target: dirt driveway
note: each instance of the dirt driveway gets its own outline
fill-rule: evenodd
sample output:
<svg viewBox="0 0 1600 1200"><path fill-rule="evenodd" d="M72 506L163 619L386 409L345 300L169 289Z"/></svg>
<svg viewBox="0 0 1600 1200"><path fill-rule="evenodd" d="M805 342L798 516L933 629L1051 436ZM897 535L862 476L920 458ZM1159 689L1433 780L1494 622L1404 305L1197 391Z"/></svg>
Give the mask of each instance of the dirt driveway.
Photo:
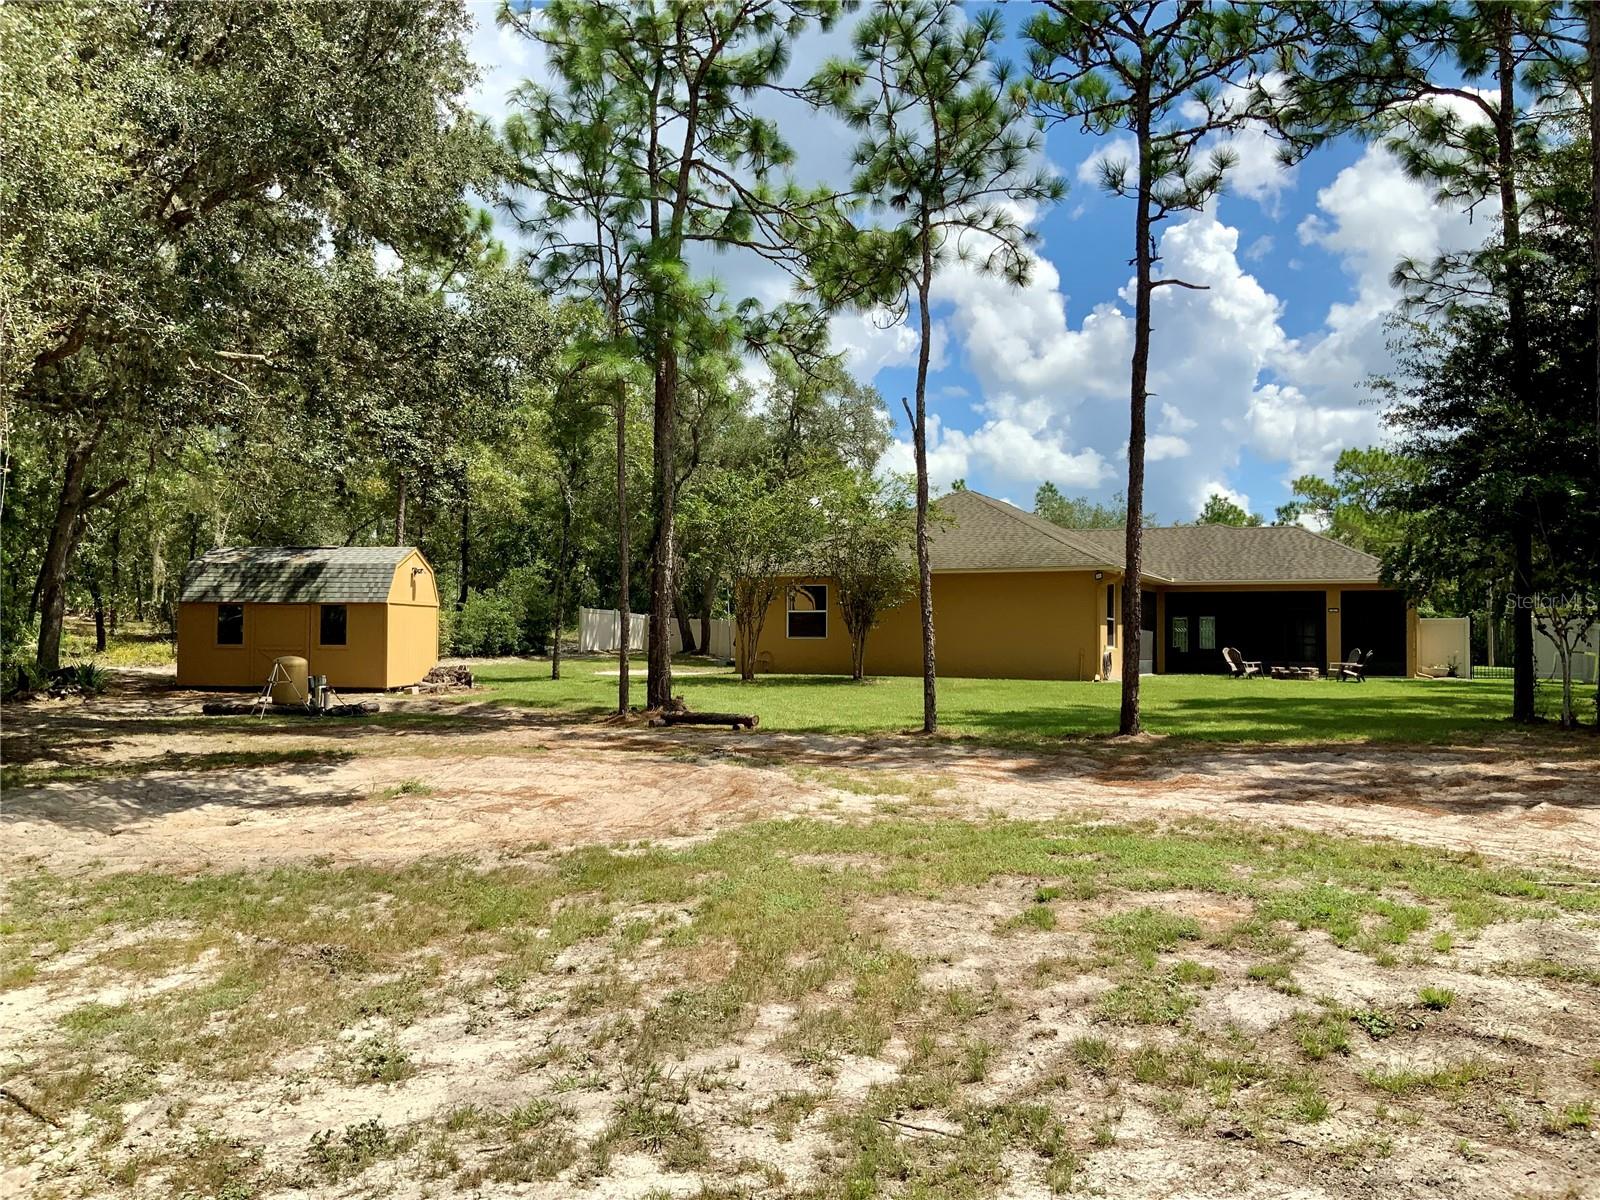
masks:
<svg viewBox="0 0 1600 1200"><path fill-rule="evenodd" d="M418 698L388 703L420 723L279 727L191 720L201 697L145 688L74 706L14 709L7 718L6 759L32 773L7 793L2 822L11 856L54 869L237 866L306 858L393 861L434 853L485 855L537 846L701 836L749 819L803 813L862 813L913 806L919 813L1037 818L1098 813L1112 820L1209 818L1347 832L1584 868L1600 868L1600 748L1571 750L1509 737L1500 745L1428 749L1412 746L1236 747L1162 741L1077 743L1040 751L1003 750L900 736L870 738L669 730L579 721L505 707Z"/></svg>

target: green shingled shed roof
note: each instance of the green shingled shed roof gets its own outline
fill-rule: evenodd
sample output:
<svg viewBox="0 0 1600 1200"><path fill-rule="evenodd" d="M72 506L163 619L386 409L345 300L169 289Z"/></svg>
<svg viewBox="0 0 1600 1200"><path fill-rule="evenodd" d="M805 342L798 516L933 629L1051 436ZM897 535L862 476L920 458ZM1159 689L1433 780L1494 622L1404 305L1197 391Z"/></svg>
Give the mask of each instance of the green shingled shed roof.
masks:
<svg viewBox="0 0 1600 1200"><path fill-rule="evenodd" d="M212 550L191 562L185 572L180 597L181 602L219 603L385 603L388 599L396 569L406 557L417 552L413 547L235 547Z"/></svg>

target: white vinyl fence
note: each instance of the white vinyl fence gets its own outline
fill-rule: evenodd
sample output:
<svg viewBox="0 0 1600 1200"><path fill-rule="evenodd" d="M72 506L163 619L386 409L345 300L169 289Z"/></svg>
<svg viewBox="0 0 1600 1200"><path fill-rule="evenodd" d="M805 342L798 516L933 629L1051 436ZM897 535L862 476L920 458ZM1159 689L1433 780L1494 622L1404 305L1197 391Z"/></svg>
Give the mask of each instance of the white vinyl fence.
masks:
<svg viewBox="0 0 1600 1200"><path fill-rule="evenodd" d="M1453 662L1460 677L1471 677L1471 623L1468 617L1449 618L1418 618L1417 669L1424 674L1445 674Z"/></svg>
<svg viewBox="0 0 1600 1200"><path fill-rule="evenodd" d="M1585 640L1579 643L1572 656L1572 676L1574 683L1594 684L1600 676L1600 625L1589 631ZM1551 638L1536 628L1534 635L1534 645L1536 672L1542 678L1559 681L1561 677L1561 662L1555 644Z"/></svg>
<svg viewBox="0 0 1600 1200"><path fill-rule="evenodd" d="M580 653L615 653L620 647L620 613L613 609L580 608L579 617ZM710 646L699 648L701 652L720 659L731 659L733 655L733 621L725 618L712 620L710 624ZM629 650L642 653L648 648L648 621L646 613L630 613ZM672 653L682 652L682 642L678 625L675 620L672 624ZM696 617L691 623L694 634L698 639L701 623Z"/></svg>

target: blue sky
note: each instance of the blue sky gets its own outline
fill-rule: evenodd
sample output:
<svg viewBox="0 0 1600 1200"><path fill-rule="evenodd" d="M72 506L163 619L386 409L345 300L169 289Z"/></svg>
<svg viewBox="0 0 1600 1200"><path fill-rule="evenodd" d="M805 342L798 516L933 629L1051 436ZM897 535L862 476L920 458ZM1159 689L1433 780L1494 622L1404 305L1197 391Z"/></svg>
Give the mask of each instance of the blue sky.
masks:
<svg viewBox="0 0 1600 1200"><path fill-rule="evenodd" d="M1298 473L1326 473L1340 449L1382 441L1383 427L1363 381L1390 364L1384 325L1397 299L1387 280L1396 261L1484 241L1492 218L1437 207L1425 185L1406 179L1386 150L1352 141L1326 147L1289 171L1277 166L1273 145L1251 132L1234 140L1239 163L1223 196L1206 211L1169 220L1157 233L1168 272L1208 286L1203 293L1167 287L1156 293L1145 505L1164 522L1192 519L1209 492L1221 491L1269 517ZM937 488L955 479L1027 507L1038 484L1051 479L1065 492L1107 499L1126 485L1132 205L1102 192L1096 180L1096 156L1118 157L1117 141L1057 126L1046 133L1045 156L1070 185L1063 203L1026 216L1041 240L1031 284L1019 290L956 266L936 285L930 472ZM899 398L915 386L915 328L889 327L863 313L835 319L834 342L848 352L854 373L880 388L898 422L889 466L910 470L911 458ZM483 76L471 99L475 108L498 122L510 86L541 71L538 47L493 26L493 5L482 3L471 50ZM774 98L767 107L797 151L797 177L806 182L847 179L850 130L795 103ZM734 297L778 298L783 278L762 264L723 256L704 264ZM847 51L849 30L806 35L795 47L792 75L802 79L827 57ZM1028 5L1012 4L1004 12L1012 30L1026 21ZM1006 50L1020 64L1025 47L1015 38Z"/></svg>

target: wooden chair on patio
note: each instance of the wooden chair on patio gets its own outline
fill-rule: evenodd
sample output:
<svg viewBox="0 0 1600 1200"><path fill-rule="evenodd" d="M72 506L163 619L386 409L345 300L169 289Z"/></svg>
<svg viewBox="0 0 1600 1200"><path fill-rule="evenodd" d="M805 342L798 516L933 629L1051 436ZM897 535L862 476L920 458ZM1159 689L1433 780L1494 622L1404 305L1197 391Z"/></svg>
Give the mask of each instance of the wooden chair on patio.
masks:
<svg viewBox="0 0 1600 1200"><path fill-rule="evenodd" d="M1364 682L1367 669L1376 653L1375 649L1367 651L1364 656L1357 647L1350 652L1347 661L1331 665L1330 672L1339 682L1348 679L1358 682Z"/></svg>
<svg viewBox="0 0 1600 1200"><path fill-rule="evenodd" d="M1249 678L1253 676L1258 677L1262 675L1262 662L1256 661L1244 660L1239 650L1233 647L1223 647L1221 652L1232 678Z"/></svg>

